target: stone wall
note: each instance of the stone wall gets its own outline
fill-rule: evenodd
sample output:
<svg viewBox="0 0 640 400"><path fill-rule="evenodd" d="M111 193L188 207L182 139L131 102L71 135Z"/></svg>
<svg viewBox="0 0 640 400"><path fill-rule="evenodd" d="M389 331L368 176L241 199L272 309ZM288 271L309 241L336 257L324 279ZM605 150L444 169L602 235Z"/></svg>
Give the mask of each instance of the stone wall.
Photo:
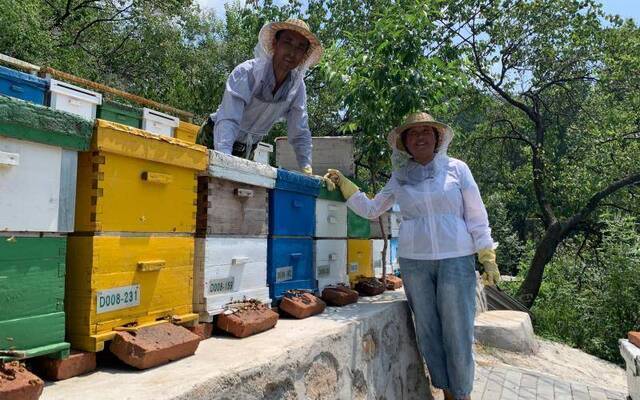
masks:
<svg viewBox="0 0 640 400"><path fill-rule="evenodd" d="M254 367L237 375L223 377L200 385L178 399L208 399L243 400L258 399L313 400L346 399L362 400L367 399L405 400L416 399L430 399L429 382L416 349L414 330L406 301L396 301L388 304L362 304L357 308L368 308L381 307L379 311L360 319L351 309L348 317L339 313L330 313L318 317L348 322L340 332L327 335L309 330L304 333L310 338L316 336L316 340L310 340L302 347L288 350L277 359Z"/></svg>

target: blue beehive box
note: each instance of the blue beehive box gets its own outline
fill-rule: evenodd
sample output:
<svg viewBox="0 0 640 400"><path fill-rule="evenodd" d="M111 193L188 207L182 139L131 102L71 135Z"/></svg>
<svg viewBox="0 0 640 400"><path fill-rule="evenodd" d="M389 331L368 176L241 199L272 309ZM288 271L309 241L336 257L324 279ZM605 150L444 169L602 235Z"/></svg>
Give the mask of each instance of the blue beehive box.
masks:
<svg viewBox="0 0 640 400"><path fill-rule="evenodd" d="M315 276L313 262L313 239L307 238L270 238L268 242L267 269L267 282L269 286L270 297L275 301L281 299L285 291L293 289L301 289L317 291L317 283Z"/></svg>
<svg viewBox="0 0 640 400"><path fill-rule="evenodd" d="M398 238L396 237L397 238L392 238L389 240L390 254L390 262L394 269L394 273L396 272L395 269L399 268L398 267Z"/></svg>
<svg viewBox="0 0 640 400"><path fill-rule="evenodd" d="M315 198L319 195L321 180L298 173L278 168L275 188L269 191L269 235L274 236L291 236L312 237L315 232Z"/></svg>
<svg viewBox="0 0 640 400"><path fill-rule="evenodd" d="M41 105L45 105L45 95L47 88L47 81L38 77L0 66L0 94L35 103Z"/></svg>

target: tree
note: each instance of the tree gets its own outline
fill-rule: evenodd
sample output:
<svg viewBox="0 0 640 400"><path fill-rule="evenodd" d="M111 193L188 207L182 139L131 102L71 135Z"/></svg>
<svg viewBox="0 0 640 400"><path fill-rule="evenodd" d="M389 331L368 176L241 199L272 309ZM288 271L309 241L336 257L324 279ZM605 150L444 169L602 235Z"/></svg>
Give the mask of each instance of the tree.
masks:
<svg viewBox="0 0 640 400"><path fill-rule="evenodd" d="M625 25L615 18L609 20L611 27L603 27L601 20L605 17L596 1L558 0L525 1L521 0L504 0L496 2L460 1L455 16L441 22L443 26L457 36L468 55L467 69L475 79L476 85L498 101L491 111L484 129L485 139L514 142L518 152L529 159L530 182L537 206L536 217L540 219L544 228L525 278L518 291L519 298L528 306L532 305L539 291L545 266L549 263L559 245L567 238L579 232L589 232L593 229L592 218L596 209L603 206L606 200L626 195L621 191L632 190L640 181L640 168L637 143L623 143L619 140L630 139L637 135L639 124L637 109L629 109L626 101L632 97L637 105L638 86L628 78L637 74L640 55L637 44L627 46L628 34L638 35L638 29L629 22ZM597 158L590 158L588 164L579 154L586 152L594 153L609 151L613 162L599 164ZM608 116L617 107L625 110L625 120ZM589 171L590 163L598 164L599 174Z"/></svg>

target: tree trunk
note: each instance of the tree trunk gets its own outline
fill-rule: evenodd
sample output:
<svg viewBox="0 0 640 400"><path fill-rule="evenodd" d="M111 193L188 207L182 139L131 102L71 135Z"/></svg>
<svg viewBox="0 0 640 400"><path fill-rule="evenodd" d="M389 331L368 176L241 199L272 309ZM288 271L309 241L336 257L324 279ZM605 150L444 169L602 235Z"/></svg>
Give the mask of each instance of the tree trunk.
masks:
<svg viewBox="0 0 640 400"><path fill-rule="evenodd" d="M517 296L522 303L529 308L531 308L539 292L543 277L545 267L551 260L558 246L562 241L564 236L561 223L555 222L549 226L540 242L537 244L535 253L526 276L518 291Z"/></svg>

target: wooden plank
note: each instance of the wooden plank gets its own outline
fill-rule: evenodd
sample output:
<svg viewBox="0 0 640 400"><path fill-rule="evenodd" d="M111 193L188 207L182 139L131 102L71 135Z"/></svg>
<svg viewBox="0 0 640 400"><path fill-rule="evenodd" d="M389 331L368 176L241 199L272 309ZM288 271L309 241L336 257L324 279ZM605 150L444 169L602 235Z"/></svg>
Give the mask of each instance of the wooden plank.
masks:
<svg viewBox="0 0 640 400"><path fill-rule="evenodd" d="M197 229L198 235L223 235L264 236L268 235L268 194L266 188L216 178L198 177L198 216Z"/></svg>
<svg viewBox="0 0 640 400"><path fill-rule="evenodd" d="M522 377L522 373L516 370L507 370L504 381L502 394L499 400L517 400L518 396L518 391Z"/></svg>

